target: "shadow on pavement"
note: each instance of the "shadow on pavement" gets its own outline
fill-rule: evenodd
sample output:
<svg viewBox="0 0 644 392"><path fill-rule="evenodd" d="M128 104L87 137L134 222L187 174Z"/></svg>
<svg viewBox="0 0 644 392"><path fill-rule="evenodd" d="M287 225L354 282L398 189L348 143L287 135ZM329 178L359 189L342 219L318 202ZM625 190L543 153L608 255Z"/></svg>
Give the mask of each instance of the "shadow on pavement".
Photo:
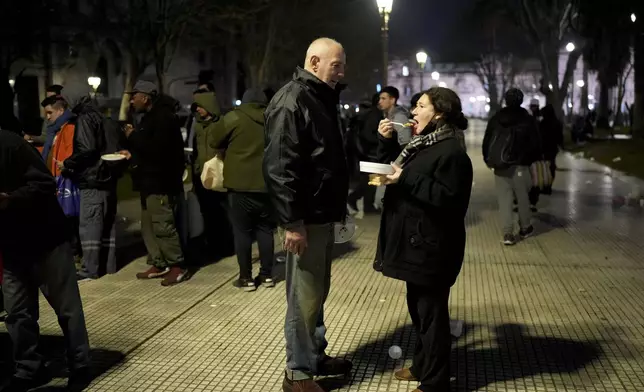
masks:
<svg viewBox="0 0 644 392"><path fill-rule="evenodd" d="M48 370L54 378L68 378L65 356L65 339L61 336L41 335L39 343L39 351L45 359ZM90 350L90 357L91 377L94 379L100 376L114 366L121 362L126 357L120 352L97 348ZM11 348L12 344L10 339L7 333L0 333L0 362L0 382L10 377L13 371L13 365ZM49 391L66 390L64 387L44 386L33 391Z"/></svg>
<svg viewBox="0 0 644 392"><path fill-rule="evenodd" d="M531 336L526 333L524 326L517 324L500 324L493 328L494 333L492 339L479 342L467 337L477 326L466 325L463 334L458 340L470 340L467 344L454 348L451 355L452 375L457 377L452 384L452 390L463 391L472 391L481 390L494 383L520 379L541 374L575 373L601 357L602 349L598 341L582 341L544 336ZM386 373L402 367L406 360L412 359L416 336L412 325L406 325L389 334L385 338L371 342L346 355L354 364L354 377L358 380L344 380L340 378L329 378L318 381L326 391L336 390L373 375ZM390 359L388 349L393 345L401 346L404 356L397 360ZM481 344L493 347L489 348L476 348Z"/></svg>

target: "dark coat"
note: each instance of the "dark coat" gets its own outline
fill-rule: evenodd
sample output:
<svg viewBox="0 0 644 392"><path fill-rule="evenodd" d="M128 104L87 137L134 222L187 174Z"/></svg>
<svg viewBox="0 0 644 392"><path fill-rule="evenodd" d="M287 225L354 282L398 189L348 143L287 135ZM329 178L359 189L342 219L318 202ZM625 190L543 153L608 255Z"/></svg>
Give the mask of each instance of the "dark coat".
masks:
<svg viewBox="0 0 644 392"><path fill-rule="evenodd" d="M65 228L67 223L56 197L56 183L37 150L15 133L7 131L0 130L0 193L5 193L9 195L9 201L6 206L0 205L0 252L14 259L29 261L34 253L46 252L53 249L68 239L68 233Z"/></svg>
<svg viewBox="0 0 644 392"><path fill-rule="evenodd" d="M94 105L88 96L82 98L75 106L72 110L75 117L70 123L74 124L75 128L73 140L73 152L71 156L65 160L64 165L63 175L72 178L77 182L80 189L111 189L115 184L114 180L106 182L101 178L101 154L104 149L105 143L105 139L103 121L104 117Z"/></svg>
<svg viewBox="0 0 644 392"><path fill-rule="evenodd" d="M182 135L178 119L176 115L176 101L170 97L160 96L154 103L152 108L143 117L137 129L130 136L128 140L134 163L133 181L135 190L139 191L144 195L157 194L155 195L177 194L183 191L183 183L182 178L185 166Z"/></svg>
<svg viewBox="0 0 644 392"><path fill-rule="evenodd" d="M263 167L266 186L277 214L279 224L284 227L335 222L342 220L345 216L349 181L349 172L345 153L338 109L339 91L333 89L306 70L298 68L292 80L276 93L265 112L266 123L265 130L266 146Z"/></svg>
<svg viewBox="0 0 644 392"><path fill-rule="evenodd" d="M397 184L387 186L384 199L376 260L382 267L382 272L386 276L420 285L451 287L459 274L463 261L466 238L465 227L465 216L468 208L472 186L473 172L471 161L459 140L455 138L445 140L418 152L405 166ZM385 139L381 137L379 153L381 162L391 162L401 151L396 139Z"/></svg>
<svg viewBox="0 0 644 392"><path fill-rule="evenodd" d="M543 154L540 134L537 123L534 117L530 115L528 111L521 107L505 107L495 114L489 121L485 133L483 144L483 157L486 164L489 160L489 155L488 147L495 134L502 129L511 129L514 134L514 142L511 147L509 154L519 166L529 166L533 163L543 158Z"/></svg>

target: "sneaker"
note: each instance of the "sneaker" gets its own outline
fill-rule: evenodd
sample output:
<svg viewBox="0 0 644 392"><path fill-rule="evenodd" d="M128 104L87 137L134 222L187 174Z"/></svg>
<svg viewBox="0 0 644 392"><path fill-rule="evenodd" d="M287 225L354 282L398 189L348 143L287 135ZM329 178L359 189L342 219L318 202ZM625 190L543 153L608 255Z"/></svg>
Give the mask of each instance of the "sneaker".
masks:
<svg viewBox="0 0 644 392"><path fill-rule="evenodd" d="M325 392L315 381L311 379L294 381L288 379L287 375L285 374L283 382L283 392Z"/></svg>
<svg viewBox="0 0 644 392"><path fill-rule="evenodd" d="M253 279L239 279L237 282L236 286L242 289L243 291L248 292L256 291L257 287Z"/></svg>
<svg viewBox="0 0 644 392"><path fill-rule="evenodd" d="M519 233L520 237L523 239L527 238L534 234L534 230L533 226L530 226L525 229L521 229Z"/></svg>
<svg viewBox="0 0 644 392"><path fill-rule="evenodd" d="M159 278L169 273L170 272L170 268L168 268L162 269L155 266L151 266L147 271L139 273L136 274L136 278L139 279L150 279Z"/></svg>
<svg viewBox="0 0 644 392"><path fill-rule="evenodd" d="M273 279L270 277L262 276L258 276L256 280L257 280L258 284L266 288L271 288L275 287L275 283Z"/></svg>
<svg viewBox="0 0 644 392"><path fill-rule="evenodd" d="M507 246L511 246L516 244L516 240L514 235L512 234L505 234L503 240L503 244Z"/></svg>
<svg viewBox="0 0 644 392"><path fill-rule="evenodd" d="M410 368L403 368L403 369L396 371L395 370L394 376L397 380L410 382L413 381L418 381L418 380L411 372Z"/></svg>
<svg viewBox="0 0 644 392"><path fill-rule="evenodd" d="M184 281L188 278L187 270L183 269L180 267L175 266L170 268L168 273L165 276L161 283L162 286L166 287L174 285L180 283Z"/></svg>
<svg viewBox="0 0 644 392"><path fill-rule="evenodd" d="M318 363L318 371L316 376L325 376L346 375L350 374L352 367L352 363L348 360L340 358L335 358L325 355L323 360Z"/></svg>

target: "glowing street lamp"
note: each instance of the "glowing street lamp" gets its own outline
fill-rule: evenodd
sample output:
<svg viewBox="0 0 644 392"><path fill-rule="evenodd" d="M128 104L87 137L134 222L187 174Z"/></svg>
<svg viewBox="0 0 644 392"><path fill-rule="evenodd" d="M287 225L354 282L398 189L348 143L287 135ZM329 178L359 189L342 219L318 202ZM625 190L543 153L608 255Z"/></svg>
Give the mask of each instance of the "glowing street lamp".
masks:
<svg viewBox="0 0 644 392"><path fill-rule="evenodd" d="M433 73L432 71L431 77L434 81L438 81L440 78L440 73L436 71L434 71Z"/></svg>
<svg viewBox="0 0 644 392"><path fill-rule="evenodd" d="M574 51L576 47L575 47L574 43L570 42L566 45L566 49L568 52L572 52Z"/></svg>
<svg viewBox="0 0 644 392"><path fill-rule="evenodd" d="M393 7L393 0L376 0L378 8L380 13L381 19L382 42L383 48L383 85L386 86L388 85L388 42L389 38L388 34L389 26L389 17Z"/></svg>
<svg viewBox="0 0 644 392"><path fill-rule="evenodd" d="M585 84L584 80L578 80L576 83L578 87L582 88L586 85Z"/></svg>
<svg viewBox="0 0 644 392"><path fill-rule="evenodd" d="M94 95L95 96L96 96L97 90L101 83L101 77L91 76L87 79L88 84L92 87Z"/></svg>
<svg viewBox="0 0 644 392"><path fill-rule="evenodd" d="M632 13L630 17L631 21L634 23L636 22L637 18L635 13Z"/></svg>
<svg viewBox="0 0 644 392"><path fill-rule="evenodd" d="M416 59L418 63L420 70L420 91L423 91L423 83L425 66L427 61L428 56L426 52L422 51L419 51L416 55Z"/></svg>
<svg viewBox="0 0 644 392"><path fill-rule="evenodd" d="M15 79L9 79L9 84L11 87L12 89L15 85Z"/></svg>

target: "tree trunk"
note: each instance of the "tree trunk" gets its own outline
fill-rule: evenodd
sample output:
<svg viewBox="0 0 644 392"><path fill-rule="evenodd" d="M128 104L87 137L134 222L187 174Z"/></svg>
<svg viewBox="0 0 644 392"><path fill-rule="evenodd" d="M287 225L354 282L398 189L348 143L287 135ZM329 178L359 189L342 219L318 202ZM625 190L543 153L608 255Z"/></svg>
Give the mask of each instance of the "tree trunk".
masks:
<svg viewBox="0 0 644 392"><path fill-rule="evenodd" d="M635 89L635 98L633 120L633 134L644 138L644 32L639 32L635 38L635 62L634 69L635 73L634 75L635 81L634 85Z"/></svg>
<svg viewBox="0 0 644 392"><path fill-rule="evenodd" d="M166 82L166 75L165 68L163 62L156 61L155 66L157 81L157 85L159 94L163 94L165 90Z"/></svg>
<svg viewBox="0 0 644 392"><path fill-rule="evenodd" d="M581 89L581 96L580 103L581 107L580 114L585 116L589 110L589 101L588 97L589 93L588 70L588 65L584 59L583 63L582 79L585 85Z"/></svg>
<svg viewBox="0 0 644 392"><path fill-rule="evenodd" d="M126 73L124 83L124 90L123 94L120 108L119 113L119 120L124 121L128 120L129 111L130 105L130 96L129 92L133 89L136 79L139 75L139 68L138 59L133 54L128 54L126 57L127 64L126 65Z"/></svg>
<svg viewBox="0 0 644 392"><path fill-rule="evenodd" d="M598 123L604 127L608 124L608 115L610 108L609 97L610 89L604 78L599 78L600 91L597 112Z"/></svg>

